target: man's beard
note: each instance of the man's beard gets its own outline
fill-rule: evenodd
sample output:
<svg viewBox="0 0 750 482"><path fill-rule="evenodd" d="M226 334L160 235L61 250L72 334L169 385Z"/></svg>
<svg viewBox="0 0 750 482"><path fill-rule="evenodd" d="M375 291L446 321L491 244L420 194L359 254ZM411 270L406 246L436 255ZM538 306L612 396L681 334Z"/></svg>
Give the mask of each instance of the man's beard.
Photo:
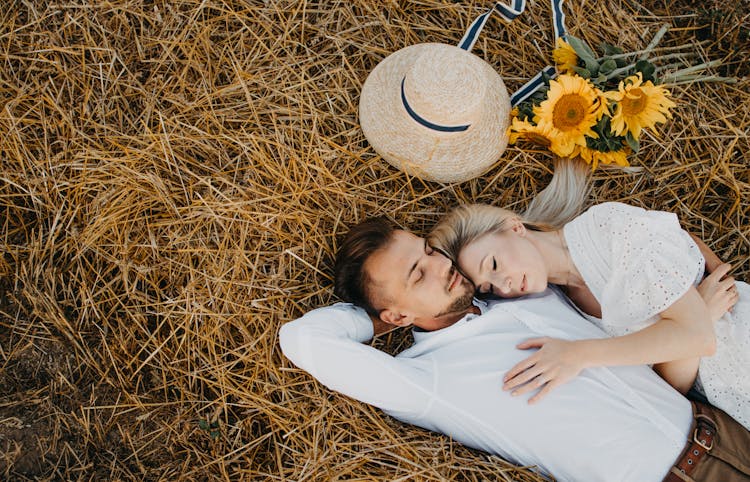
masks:
<svg viewBox="0 0 750 482"><path fill-rule="evenodd" d="M458 298L445 310L436 315L437 318L450 314L467 311L474 304L472 303L474 296L473 286L465 277L462 281L462 285L467 285L468 287L465 293Z"/></svg>

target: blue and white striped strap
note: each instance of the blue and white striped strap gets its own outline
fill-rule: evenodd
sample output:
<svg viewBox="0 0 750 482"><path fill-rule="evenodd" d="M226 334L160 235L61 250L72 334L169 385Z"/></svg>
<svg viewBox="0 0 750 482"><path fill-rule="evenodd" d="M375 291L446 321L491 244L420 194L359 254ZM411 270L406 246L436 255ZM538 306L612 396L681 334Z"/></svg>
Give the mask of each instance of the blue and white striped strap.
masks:
<svg viewBox="0 0 750 482"><path fill-rule="evenodd" d="M430 129L441 132L461 132L467 130L470 126L470 124L454 126L445 126L433 123L417 114L408 102L404 88L406 77L404 76L401 82L401 96L402 104L411 118L418 123Z"/></svg>
<svg viewBox="0 0 750 482"><path fill-rule="evenodd" d="M491 9L477 17L469 27L457 47L471 51L491 13L495 10L506 22L511 22L526 9L526 0L512 0L512 7L498 2ZM526 99L544 85L544 76L554 78L557 74L554 66L547 66L511 96L511 105L515 106ZM555 39L567 37L567 32L565 26L565 15L562 8L563 0L551 0L552 16Z"/></svg>
<svg viewBox="0 0 750 482"><path fill-rule="evenodd" d="M510 100L511 106L516 106L528 98L544 84L544 77L553 78L557 76L556 68L550 65L545 67L545 68L531 79L513 94L511 95Z"/></svg>
<svg viewBox="0 0 750 482"><path fill-rule="evenodd" d="M555 39L559 38L563 38L567 36L567 31L565 27L565 15L562 9L563 0L551 0L552 13L553 25L554 29Z"/></svg>
<svg viewBox="0 0 750 482"><path fill-rule="evenodd" d="M458 45L459 48L469 51L471 51L489 17L493 11L497 11L500 16L509 23L517 17L525 10L526 4L526 0L513 0L513 6L507 6L502 3L498 2L489 10L476 18L469 27Z"/></svg>

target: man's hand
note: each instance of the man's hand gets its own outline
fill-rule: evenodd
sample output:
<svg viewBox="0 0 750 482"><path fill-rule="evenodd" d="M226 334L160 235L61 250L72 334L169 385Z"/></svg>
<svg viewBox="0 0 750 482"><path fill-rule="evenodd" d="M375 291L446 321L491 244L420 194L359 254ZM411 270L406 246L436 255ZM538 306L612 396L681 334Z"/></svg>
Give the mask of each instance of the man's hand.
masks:
<svg viewBox="0 0 750 482"><path fill-rule="evenodd" d="M520 349L540 348L537 352L517 364L504 376L503 390L513 390L512 395L516 396L537 389L542 389L530 399L528 403L534 403L540 400L555 388L569 381L578 375L582 369L586 367L582 351L575 341L568 341L546 337L541 337L528 340L516 346Z"/></svg>
<svg viewBox="0 0 750 482"><path fill-rule="evenodd" d="M735 305L738 300L738 294L735 284L735 279L731 276L726 276L732 268L728 263L724 263L719 266L698 285L697 290L705 302L709 310L711 322L714 323L720 319L723 315Z"/></svg>

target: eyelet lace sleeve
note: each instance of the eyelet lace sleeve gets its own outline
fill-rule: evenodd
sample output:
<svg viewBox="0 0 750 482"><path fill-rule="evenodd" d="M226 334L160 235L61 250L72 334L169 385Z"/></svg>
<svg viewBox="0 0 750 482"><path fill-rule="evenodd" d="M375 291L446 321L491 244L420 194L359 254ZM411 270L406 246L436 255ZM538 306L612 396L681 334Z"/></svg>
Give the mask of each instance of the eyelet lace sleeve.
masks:
<svg viewBox="0 0 750 482"><path fill-rule="evenodd" d="M604 203L593 207L566 226L565 233L571 252L571 257L594 295L601 304L603 324L631 328L650 319L666 309L687 292L690 286L701 278L704 267L704 260L697 246L686 232L681 229L676 214L658 211L650 211L620 203Z"/></svg>

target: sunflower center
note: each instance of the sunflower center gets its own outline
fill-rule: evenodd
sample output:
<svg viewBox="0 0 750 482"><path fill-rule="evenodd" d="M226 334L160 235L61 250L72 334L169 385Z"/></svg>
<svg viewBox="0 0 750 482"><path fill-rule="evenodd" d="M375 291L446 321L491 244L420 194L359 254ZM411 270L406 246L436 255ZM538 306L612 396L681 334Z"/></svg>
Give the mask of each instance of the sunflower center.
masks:
<svg viewBox="0 0 750 482"><path fill-rule="evenodd" d="M559 98L554 107L553 114L553 123L554 127L562 131L568 131L579 127L581 123L587 116L588 109L591 107L590 103L582 96L578 94L565 94Z"/></svg>
<svg viewBox="0 0 750 482"><path fill-rule="evenodd" d="M533 143L541 146L547 148L551 145L551 140L544 136L538 133L534 132L525 132L525 136L527 140Z"/></svg>
<svg viewBox="0 0 750 482"><path fill-rule="evenodd" d="M640 88L634 88L629 91L621 101L623 115L628 116L634 116L639 114L646 108L647 97Z"/></svg>

